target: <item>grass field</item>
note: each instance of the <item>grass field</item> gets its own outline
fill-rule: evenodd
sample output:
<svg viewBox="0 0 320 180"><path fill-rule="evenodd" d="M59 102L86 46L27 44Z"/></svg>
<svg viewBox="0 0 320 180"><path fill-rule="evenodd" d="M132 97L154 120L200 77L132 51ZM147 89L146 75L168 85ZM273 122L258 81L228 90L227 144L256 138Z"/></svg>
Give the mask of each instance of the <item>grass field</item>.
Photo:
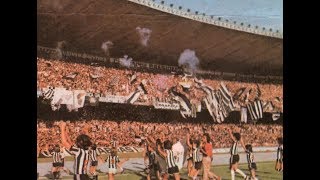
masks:
<svg viewBox="0 0 320 180"><path fill-rule="evenodd" d="M284 173L275 171L274 168L275 162L260 162L256 164L258 168L256 172L257 176L259 180L282 180L283 178L283 174ZM115 180L139 180L146 179L146 175L142 172L138 172L128 171L126 170L123 174L119 174L115 176ZM222 180L231 180L229 166L225 165L220 165L222 166L217 166L211 167L211 171L215 172L217 175L222 176ZM181 179L188 179L187 175L186 168L184 168L180 171ZM242 164L238 167L242 170L247 174L249 174L247 164ZM108 178L103 173L99 174L99 180L107 180ZM72 175L67 177L63 177L63 179L68 180L69 180L73 179ZM236 173L236 180L239 179L244 179ZM48 179L46 178L39 178L42 179ZM201 174L199 176L201 179Z"/></svg>

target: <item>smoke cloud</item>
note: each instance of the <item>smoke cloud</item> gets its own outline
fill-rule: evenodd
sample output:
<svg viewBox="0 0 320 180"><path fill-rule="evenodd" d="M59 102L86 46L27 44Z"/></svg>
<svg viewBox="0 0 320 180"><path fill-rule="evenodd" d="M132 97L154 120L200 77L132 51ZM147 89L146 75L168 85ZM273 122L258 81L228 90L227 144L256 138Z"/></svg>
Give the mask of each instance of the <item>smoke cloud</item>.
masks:
<svg viewBox="0 0 320 180"><path fill-rule="evenodd" d="M104 52L105 54L109 55L109 49L112 48L113 44L113 42L111 41L105 41L107 42L103 42L101 46L101 48Z"/></svg>
<svg viewBox="0 0 320 180"><path fill-rule="evenodd" d="M134 60L130 57L127 56L129 55L124 55L124 57L123 58L119 58L120 65L124 66L125 67L130 68L131 66L132 60Z"/></svg>
<svg viewBox="0 0 320 180"><path fill-rule="evenodd" d="M65 41L59 41L58 43L57 41L57 46L55 50L56 50L56 52L53 58L58 59L62 59L63 58L62 54L62 50L64 47L66 43Z"/></svg>
<svg viewBox="0 0 320 180"><path fill-rule="evenodd" d="M185 49L180 55L178 62L179 66L182 66L186 68L187 70L193 72L191 73L195 73L198 68L199 62L199 60L195 53L195 51L189 49Z"/></svg>
<svg viewBox="0 0 320 180"><path fill-rule="evenodd" d="M146 46L148 46L148 42L151 36L152 30L148 29L149 28L144 28L136 27L136 30L139 35L140 39L140 41L141 45Z"/></svg>

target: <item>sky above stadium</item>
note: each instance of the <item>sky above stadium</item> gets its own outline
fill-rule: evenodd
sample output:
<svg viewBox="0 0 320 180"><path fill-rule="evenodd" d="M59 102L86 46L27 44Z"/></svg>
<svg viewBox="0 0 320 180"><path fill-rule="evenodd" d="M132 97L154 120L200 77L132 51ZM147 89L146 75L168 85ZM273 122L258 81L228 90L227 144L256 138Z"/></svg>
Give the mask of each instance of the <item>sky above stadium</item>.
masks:
<svg viewBox="0 0 320 180"><path fill-rule="evenodd" d="M283 28L283 0L164 0L165 4L169 5L174 3L174 7L182 6L183 9L189 9L193 12L197 11L201 14L204 13L207 15L212 15L226 19L230 21L236 21L240 23L250 24L255 26L264 27L267 29L271 28L282 32ZM163 0L155 0L155 2L159 3Z"/></svg>

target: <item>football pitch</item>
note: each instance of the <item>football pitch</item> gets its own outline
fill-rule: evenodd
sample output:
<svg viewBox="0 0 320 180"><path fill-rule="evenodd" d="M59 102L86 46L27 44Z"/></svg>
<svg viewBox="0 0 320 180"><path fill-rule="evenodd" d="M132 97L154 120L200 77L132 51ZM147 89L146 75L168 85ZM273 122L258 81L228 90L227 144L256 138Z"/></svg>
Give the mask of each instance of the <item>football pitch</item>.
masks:
<svg viewBox="0 0 320 180"><path fill-rule="evenodd" d="M278 172L274 169L275 167L275 162L258 162L257 165L258 168L256 172L257 178L260 180L282 180L283 178L283 174L282 172ZM146 174L142 171L138 171L126 170L121 174L117 174L115 177L116 180L141 180L146 179ZM211 167L211 171L222 177L223 180L231 180L230 172L229 167L228 165L217 165ZM188 179L187 174L187 170L188 169L184 168L180 171L181 178L186 180ZM239 167L245 173L248 175L249 173L247 164L240 164ZM106 173L99 173L99 180L106 180L109 178L104 174ZM73 179L73 176L62 176L62 179L69 180ZM236 179L244 179L240 175L236 173ZM41 177L38 179L50 179L47 177ZM201 179L202 178L202 174L201 174L197 176ZM172 179L174 178L169 178Z"/></svg>

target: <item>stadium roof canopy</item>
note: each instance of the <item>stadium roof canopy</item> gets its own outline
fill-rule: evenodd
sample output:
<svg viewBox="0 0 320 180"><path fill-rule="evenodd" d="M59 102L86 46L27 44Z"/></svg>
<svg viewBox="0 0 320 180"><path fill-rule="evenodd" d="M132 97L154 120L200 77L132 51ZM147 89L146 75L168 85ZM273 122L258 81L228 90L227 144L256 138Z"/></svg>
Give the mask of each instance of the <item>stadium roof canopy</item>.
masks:
<svg viewBox="0 0 320 180"><path fill-rule="evenodd" d="M71 50L99 55L104 55L101 46L103 42L112 41L114 46L109 50L111 57L121 57L126 54L138 61L172 65L178 65L178 58L185 49L193 49L200 60L200 68L207 70L217 70L225 72L242 73L251 73L261 75L273 75L282 76L283 59L282 20L282 1L274 0L244 0L240 1L234 0L187 0L110 0L38 0L37 6L38 26L38 45L49 47L56 47L58 42L62 41L66 42L65 48ZM136 27L147 28L152 31L147 46L142 46L137 32Z"/></svg>

